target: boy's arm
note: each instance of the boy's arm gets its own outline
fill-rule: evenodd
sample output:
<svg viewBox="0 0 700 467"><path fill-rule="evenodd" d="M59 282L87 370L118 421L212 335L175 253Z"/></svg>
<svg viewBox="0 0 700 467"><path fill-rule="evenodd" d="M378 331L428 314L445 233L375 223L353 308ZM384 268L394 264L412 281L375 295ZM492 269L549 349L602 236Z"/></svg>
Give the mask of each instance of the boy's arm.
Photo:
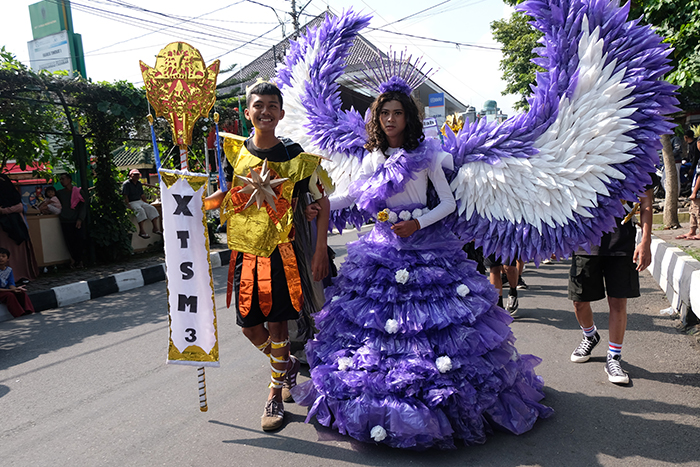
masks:
<svg viewBox="0 0 700 467"><path fill-rule="evenodd" d="M641 240L635 249L633 257L633 261L637 263L637 271L644 271L650 264L652 259L651 250L651 233L653 221L653 209L652 205L653 193L653 189L648 189L644 196L640 198L640 208L639 212L642 235Z"/></svg>
<svg viewBox="0 0 700 467"><path fill-rule="evenodd" d="M317 233L316 248L313 256L311 265L312 269L312 273L314 281L321 281L329 274L329 265L327 245L327 236L329 223L330 209L330 203L327 197L324 196L316 202L319 206L316 222L317 228Z"/></svg>
<svg viewBox="0 0 700 467"><path fill-rule="evenodd" d="M204 210L211 210L219 208L224 199L227 193L219 189L211 195L205 198L204 203ZM231 190L231 182L227 182L227 190Z"/></svg>

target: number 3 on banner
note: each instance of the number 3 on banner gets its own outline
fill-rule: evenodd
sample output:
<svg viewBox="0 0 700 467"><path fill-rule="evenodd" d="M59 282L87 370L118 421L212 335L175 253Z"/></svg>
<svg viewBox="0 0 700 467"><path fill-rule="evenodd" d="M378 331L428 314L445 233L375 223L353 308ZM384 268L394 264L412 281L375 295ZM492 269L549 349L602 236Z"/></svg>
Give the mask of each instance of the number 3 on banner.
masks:
<svg viewBox="0 0 700 467"><path fill-rule="evenodd" d="M189 333L189 337L185 337L185 340L188 342L192 343L196 341L197 340L196 335L196 330L192 328L188 328L184 331Z"/></svg>

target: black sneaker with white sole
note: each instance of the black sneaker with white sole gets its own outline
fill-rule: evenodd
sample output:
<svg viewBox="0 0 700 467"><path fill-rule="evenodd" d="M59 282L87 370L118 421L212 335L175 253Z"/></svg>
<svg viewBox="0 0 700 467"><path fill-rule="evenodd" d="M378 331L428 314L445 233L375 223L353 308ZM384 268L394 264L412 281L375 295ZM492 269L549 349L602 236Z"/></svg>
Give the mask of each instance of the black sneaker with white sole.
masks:
<svg viewBox="0 0 700 467"><path fill-rule="evenodd" d="M517 289L522 290L526 290L530 287L523 281L522 276L519 276L517 285Z"/></svg>
<svg viewBox="0 0 700 467"><path fill-rule="evenodd" d="M600 335L596 332L594 336L588 337L584 335L582 340L578 346L571 355L571 361L574 362L580 363L588 361L592 352L595 347L600 341Z"/></svg>
<svg viewBox="0 0 700 467"><path fill-rule="evenodd" d="M610 382L617 384L629 384L629 376L621 367L620 360L621 362L621 355L612 355L608 353L605 367L605 371L607 374Z"/></svg>
<svg viewBox="0 0 700 467"><path fill-rule="evenodd" d="M505 308L511 316L515 315L517 311L519 306L518 299L516 296L510 295L509 294Z"/></svg>

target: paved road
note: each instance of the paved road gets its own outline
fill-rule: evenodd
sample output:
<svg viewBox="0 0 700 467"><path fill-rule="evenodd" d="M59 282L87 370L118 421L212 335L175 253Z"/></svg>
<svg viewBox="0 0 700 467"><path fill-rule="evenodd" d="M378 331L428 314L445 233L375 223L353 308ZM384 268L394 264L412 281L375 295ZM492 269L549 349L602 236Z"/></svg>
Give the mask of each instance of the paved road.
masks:
<svg viewBox="0 0 700 467"><path fill-rule="evenodd" d="M164 364L167 344L166 291L163 283L0 324L0 466L273 466L419 465L550 466L619 466L700 465L700 352L692 339L675 331L676 322L658 312L669 305L647 272L642 277L643 297L630 302L631 313L623 356L633 384L624 388L609 384L603 370L604 346L596 350L591 362L573 365L568 358L581 336L566 296L567 263L527 268L524 277L532 288L521 293L521 311L513 326L520 353L532 353L544 358L537 370L546 380L546 402L557 411L551 419L539 421L531 432L521 436L498 432L483 445L442 452L417 453L358 443L316 424L304 424L306 409L288 403L288 425L274 435L260 432L260 416L266 395L267 362L242 336L231 310L224 309L225 268L215 269L221 361L221 368L207 370L209 412L199 413L195 368ZM607 317L602 303L593 308L603 339L607 338Z"/></svg>

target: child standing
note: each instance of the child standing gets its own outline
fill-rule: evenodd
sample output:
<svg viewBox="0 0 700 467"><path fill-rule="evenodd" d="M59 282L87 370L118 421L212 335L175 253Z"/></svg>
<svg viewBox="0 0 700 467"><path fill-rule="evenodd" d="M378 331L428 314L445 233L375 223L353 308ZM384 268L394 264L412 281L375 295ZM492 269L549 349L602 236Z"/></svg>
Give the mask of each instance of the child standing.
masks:
<svg viewBox="0 0 700 467"><path fill-rule="evenodd" d="M16 287L12 270L9 266L10 251L4 248L0 248L0 302L6 305L10 313L15 317L17 317L34 312L33 306L27 294L26 288L23 286Z"/></svg>

